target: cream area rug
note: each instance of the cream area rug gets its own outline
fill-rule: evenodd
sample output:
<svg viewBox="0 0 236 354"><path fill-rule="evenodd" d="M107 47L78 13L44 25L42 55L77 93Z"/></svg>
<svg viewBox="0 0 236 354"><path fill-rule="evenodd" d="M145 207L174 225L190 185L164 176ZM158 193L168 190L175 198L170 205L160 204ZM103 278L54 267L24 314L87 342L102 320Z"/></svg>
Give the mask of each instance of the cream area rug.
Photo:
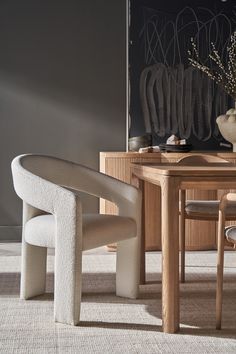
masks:
<svg viewBox="0 0 236 354"><path fill-rule="evenodd" d="M81 324L76 327L53 323L53 266L54 256L49 254L48 261L47 294L27 301L19 300L20 264L20 255L9 247L0 249L0 353L34 354L67 353L162 353L236 353L236 253L227 251L226 260L224 291L223 320L223 329L219 331L215 330L215 302L216 256L215 252L187 252L186 283L181 285L181 331L177 334L162 334L161 320L161 253L147 253L147 284L140 287L140 298L136 300L129 300L115 296L115 254L106 252L86 253L83 259L83 294L81 312Z"/></svg>

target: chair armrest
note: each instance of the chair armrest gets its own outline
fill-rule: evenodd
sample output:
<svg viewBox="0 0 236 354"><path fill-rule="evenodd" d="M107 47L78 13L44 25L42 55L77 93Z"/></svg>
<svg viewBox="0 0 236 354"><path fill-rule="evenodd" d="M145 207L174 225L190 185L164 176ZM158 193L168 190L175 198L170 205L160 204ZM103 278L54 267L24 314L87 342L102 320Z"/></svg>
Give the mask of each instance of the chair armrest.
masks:
<svg viewBox="0 0 236 354"><path fill-rule="evenodd" d="M140 196L140 191L135 187L129 184L107 175L84 166L74 164L73 172L71 175L72 177L69 182L71 187L78 191L80 191L109 201L115 203L119 207L124 203L129 202L134 205L139 200Z"/></svg>
<svg viewBox="0 0 236 354"><path fill-rule="evenodd" d="M223 247L222 245L223 239L225 243L225 236L224 238L225 232L225 224L226 218L225 216L226 212L226 208L229 204L236 203L236 193L235 193L230 192L223 195L220 200L219 208L218 227L218 247Z"/></svg>
<svg viewBox="0 0 236 354"><path fill-rule="evenodd" d="M12 168L13 182L14 188L17 194L23 201L32 206L36 208L55 215L63 204L67 203L71 204L79 201L79 196L75 193L63 187L43 178L33 174L25 169L23 169L19 163L18 159L14 159L11 166Z"/></svg>
<svg viewBox="0 0 236 354"><path fill-rule="evenodd" d="M235 202L236 204L236 193L229 192L225 194L221 197L219 207L219 212L221 212L225 217L225 212L227 205L231 204Z"/></svg>
<svg viewBox="0 0 236 354"><path fill-rule="evenodd" d="M118 208L118 215L123 216L131 217L135 219L140 218L141 210L141 203L142 195L141 191L137 188L131 185L112 177L96 171L91 170L87 176L86 180L86 184L81 185L81 180L79 185L74 185L75 189L79 191L82 191L87 194L93 195L97 197L102 198L111 202L115 204Z"/></svg>
<svg viewBox="0 0 236 354"><path fill-rule="evenodd" d="M117 205L119 211L119 215L134 217L135 212L134 211L137 206L141 205L141 191L137 188L129 184L119 180L115 178L87 167L77 164L70 162L66 162L64 173L66 177L62 184L66 187L71 188L75 190L107 200Z"/></svg>

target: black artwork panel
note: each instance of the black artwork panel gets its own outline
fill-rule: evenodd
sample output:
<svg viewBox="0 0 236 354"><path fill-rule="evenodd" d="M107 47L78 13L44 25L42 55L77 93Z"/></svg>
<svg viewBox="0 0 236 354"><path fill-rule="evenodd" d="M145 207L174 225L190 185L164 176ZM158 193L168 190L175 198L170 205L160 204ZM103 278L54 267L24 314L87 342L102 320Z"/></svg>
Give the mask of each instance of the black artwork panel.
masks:
<svg viewBox="0 0 236 354"><path fill-rule="evenodd" d="M146 133L152 133L154 144L164 143L169 135L174 134L192 143L195 149L213 149L218 150L223 139L220 134L216 125L215 120L218 115L223 114L235 103L217 86L203 74L189 65L188 56L188 51L191 47L191 37L195 41L199 49L201 58L208 64L207 57L211 49L211 43L214 43L221 56L222 61L225 62L230 37L236 28L236 6L235 1L207 0L181 0L175 1L167 0L163 1L153 0L130 0L131 23L130 28L130 85L131 89L130 104L130 137L142 135Z"/></svg>

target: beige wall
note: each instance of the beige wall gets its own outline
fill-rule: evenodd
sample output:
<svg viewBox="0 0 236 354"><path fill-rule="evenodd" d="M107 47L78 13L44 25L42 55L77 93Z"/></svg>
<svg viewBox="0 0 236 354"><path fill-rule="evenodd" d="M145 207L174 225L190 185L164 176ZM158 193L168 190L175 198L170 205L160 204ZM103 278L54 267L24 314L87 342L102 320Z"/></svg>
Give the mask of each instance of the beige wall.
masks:
<svg viewBox="0 0 236 354"><path fill-rule="evenodd" d="M19 236L19 226L21 222L21 203L17 198L13 190L11 178L10 163L13 157L21 153L34 152L48 154L79 162L98 169L98 151L124 150L126 134L126 0L103 0L49 1L11 0L0 2L0 169L0 239L13 239ZM90 198L86 200L86 210L97 211L97 202Z"/></svg>

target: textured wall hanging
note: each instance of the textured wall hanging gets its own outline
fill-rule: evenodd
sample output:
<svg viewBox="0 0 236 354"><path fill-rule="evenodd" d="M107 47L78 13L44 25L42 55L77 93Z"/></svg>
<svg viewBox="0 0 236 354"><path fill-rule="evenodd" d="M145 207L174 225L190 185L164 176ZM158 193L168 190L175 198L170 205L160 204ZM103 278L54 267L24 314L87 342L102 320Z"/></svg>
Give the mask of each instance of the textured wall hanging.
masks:
<svg viewBox="0 0 236 354"><path fill-rule="evenodd" d="M236 27L236 6L233 6L229 14L225 9L202 7L184 7L176 12L163 9L154 9L142 6L142 26L139 30L139 42L143 63L135 66L136 74L132 70L132 61L131 65L131 109L132 125L135 124L135 117L138 117L137 110L134 106L138 99L133 96L138 93L132 87L132 76L138 75L139 89L139 105L146 133L151 133L153 137L160 140L171 134L175 134L183 138L203 142L211 139L217 141L222 139L215 121L216 117L226 111L231 104L231 98L201 72L189 65L188 56L188 51L191 47L191 37L196 42L202 57L206 59L211 49L212 41L221 54L223 63L224 61L231 35ZM130 57L135 60L134 55Z"/></svg>

